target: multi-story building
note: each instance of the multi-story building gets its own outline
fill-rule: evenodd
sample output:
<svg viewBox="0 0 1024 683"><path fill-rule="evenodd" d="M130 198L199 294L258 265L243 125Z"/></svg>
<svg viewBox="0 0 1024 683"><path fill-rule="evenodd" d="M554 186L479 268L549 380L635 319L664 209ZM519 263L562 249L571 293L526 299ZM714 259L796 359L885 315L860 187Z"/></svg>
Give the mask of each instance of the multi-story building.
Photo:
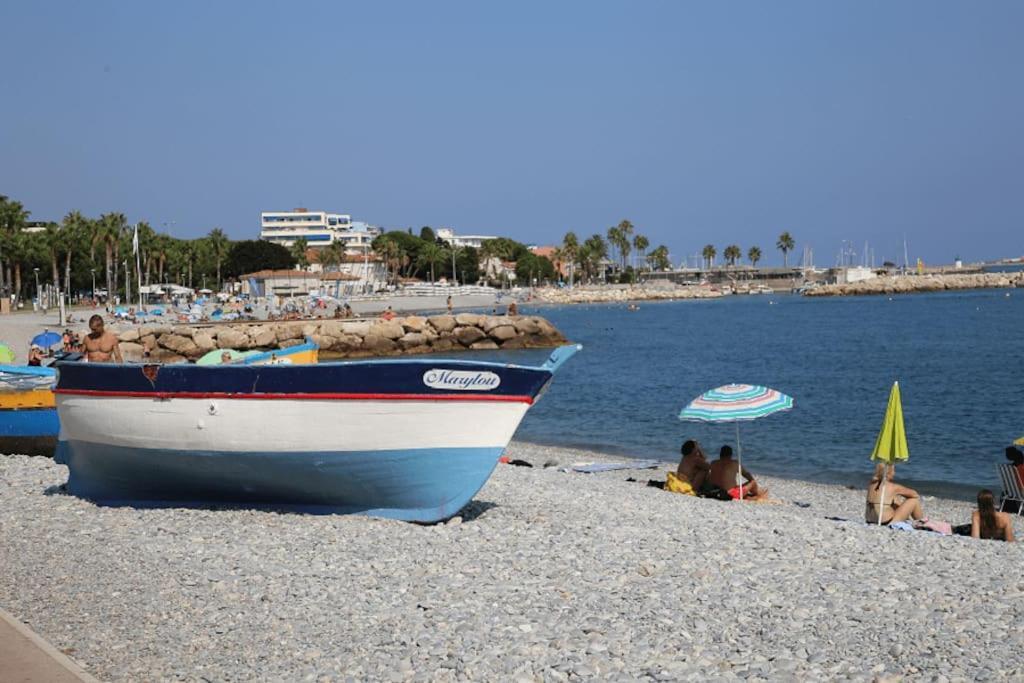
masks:
<svg viewBox="0 0 1024 683"><path fill-rule="evenodd" d="M262 212L260 238L287 247L293 246L298 239L303 238L310 247L321 248L337 242L343 244L347 253L362 253L369 250L373 239L379 233L379 229L362 222L353 222L350 215L308 210L304 208L297 208L288 212L274 211Z"/></svg>
<svg viewBox="0 0 1024 683"><path fill-rule="evenodd" d="M496 239L496 236L480 235L456 235L454 231L450 228L439 228L436 232L436 236L440 239L456 247L470 247L479 249L485 241Z"/></svg>

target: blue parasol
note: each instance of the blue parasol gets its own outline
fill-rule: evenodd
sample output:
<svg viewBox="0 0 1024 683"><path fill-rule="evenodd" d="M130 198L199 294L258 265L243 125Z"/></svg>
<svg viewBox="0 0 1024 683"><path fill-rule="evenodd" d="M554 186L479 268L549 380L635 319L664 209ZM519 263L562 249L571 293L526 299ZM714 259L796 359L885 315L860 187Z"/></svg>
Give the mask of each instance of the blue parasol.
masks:
<svg viewBox="0 0 1024 683"><path fill-rule="evenodd" d="M33 337L30 343L38 346L44 349L48 349L62 341L62 336L56 332L44 331L44 332Z"/></svg>

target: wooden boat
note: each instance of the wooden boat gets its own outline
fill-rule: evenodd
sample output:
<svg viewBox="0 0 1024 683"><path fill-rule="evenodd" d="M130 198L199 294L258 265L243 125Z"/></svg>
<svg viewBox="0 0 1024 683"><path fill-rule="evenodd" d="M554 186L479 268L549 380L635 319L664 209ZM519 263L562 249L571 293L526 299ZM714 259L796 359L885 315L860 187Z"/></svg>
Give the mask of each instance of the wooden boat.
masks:
<svg viewBox="0 0 1024 683"><path fill-rule="evenodd" d="M105 503L203 502L220 501L287 505L308 510L367 514L411 521L434 522L454 515L482 488L526 412L548 386L557 368L577 351L577 345L557 348L541 366L433 359L426 357L300 365L202 367L191 365L154 366L62 363L56 394L62 429L57 459L70 467L68 487L71 493Z"/></svg>
<svg viewBox="0 0 1024 683"><path fill-rule="evenodd" d="M58 441L59 421L53 389L57 375L54 367L39 367L0 365L0 453L53 456ZM306 342L282 349L263 352L250 352L231 362L240 365L308 364L317 362L319 347L310 340Z"/></svg>
<svg viewBox="0 0 1024 683"><path fill-rule="evenodd" d="M56 380L56 373L53 368L43 367L0 365L0 453L38 455L52 455L57 442L58 428L58 419L52 387Z"/></svg>

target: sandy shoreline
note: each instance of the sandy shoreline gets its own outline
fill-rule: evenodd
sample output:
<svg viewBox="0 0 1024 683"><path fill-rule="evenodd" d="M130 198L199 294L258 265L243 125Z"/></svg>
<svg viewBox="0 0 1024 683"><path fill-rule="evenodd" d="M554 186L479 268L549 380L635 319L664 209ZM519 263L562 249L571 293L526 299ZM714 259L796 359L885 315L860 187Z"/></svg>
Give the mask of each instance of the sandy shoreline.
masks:
<svg viewBox="0 0 1024 683"><path fill-rule="evenodd" d="M42 457L0 456L0 604L103 680L666 680L718 678L760 680L1005 678L1024 675L1023 592L1014 576L1020 546L889 530L826 519L834 516L860 520L864 494L839 487L764 478L781 504L753 505L700 500L648 488L642 482L663 475L645 469L583 476L542 465L608 458L597 454L515 443L508 455L536 463L535 469L502 465L460 518L446 525L424 526L352 516L310 516L259 510L101 508L56 491L67 470ZM928 514L956 523L965 521L971 507L961 501L925 498Z"/></svg>

